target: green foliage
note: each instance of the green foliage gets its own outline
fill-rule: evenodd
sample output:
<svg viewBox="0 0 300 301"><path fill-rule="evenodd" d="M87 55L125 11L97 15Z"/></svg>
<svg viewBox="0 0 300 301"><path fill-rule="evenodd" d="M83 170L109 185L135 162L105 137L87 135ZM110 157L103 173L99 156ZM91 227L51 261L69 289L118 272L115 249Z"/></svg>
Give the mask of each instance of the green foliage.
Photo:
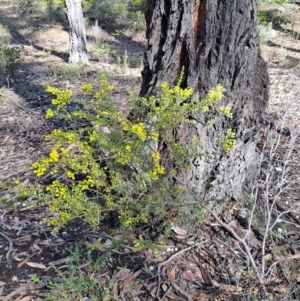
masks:
<svg viewBox="0 0 300 301"><path fill-rule="evenodd" d="M137 250L141 250L150 249L152 252L154 256L159 257L159 246L151 241L143 239L136 239L134 242L134 246Z"/></svg>
<svg viewBox="0 0 300 301"><path fill-rule="evenodd" d="M9 82L11 76L16 82L15 74L15 70L20 60L21 56L22 47L15 47L4 46L0 47L0 68L7 77L8 82Z"/></svg>
<svg viewBox="0 0 300 301"><path fill-rule="evenodd" d="M109 288L109 284L104 285L99 273L108 260L109 254L103 255L96 260L92 259L90 252L84 253L77 247L72 254L68 263L68 270L69 274L67 276L55 267L53 267L55 271L62 280L62 283L56 283L52 282L47 285L51 290L46 294L45 299L47 301L64 301L83 300L86 296L94 300L108 300L108 295L111 290ZM37 281L40 279L31 279Z"/></svg>
<svg viewBox="0 0 300 301"><path fill-rule="evenodd" d="M139 10L137 11L133 11L128 13L128 18L132 21L131 26L132 30L133 30L136 32L144 32L146 29L146 25L144 13L144 12Z"/></svg>
<svg viewBox="0 0 300 301"><path fill-rule="evenodd" d="M125 50L124 55L120 56L117 56L117 62L118 66L123 74L127 74L128 73L129 63L129 58L127 52L127 50Z"/></svg>
<svg viewBox="0 0 300 301"><path fill-rule="evenodd" d="M0 24L0 47L2 47L6 45L8 45L10 44L11 36L9 31L8 26L7 26L4 24ZM1 20L1 22L5 23L5 20Z"/></svg>
<svg viewBox="0 0 300 301"><path fill-rule="evenodd" d="M64 7L64 0L12 0L17 12L20 13L27 13L39 11L44 11L51 14L54 10L59 9L63 9Z"/></svg>
<svg viewBox="0 0 300 301"><path fill-rule="evenodd" d="M88 76L87 75L86 67L87 66L78 64L76 65L67 64L60 66L56 66L48 70L48 72L58 79L62 79L66 80L67 79L71 81L74 81L82 79L82 77Z"/></svg>
<svg viewBox="0 0 300 301"><path fill-rule="evenodd" d="M279 10L279 9L274 8L272 9L263 9L258 12L258 15L259 23L265 26L269 24L269 23L274 24L286 24L291 23L292 19L291 18L292 15L288 12Z"/></svg>
<svg viewBox="0 0 300 301"><path fill-rule="evenodd" d="M127 17L128 11L128 7L130 0L116 0L112 1L108 0L88 0L90 1L85 1L84 6L86 10L90 11L93 15L94 17L101 18L114 17L118 16L122 18L123 18Z"/></svg>
<svg viewBox="0 0 300 301"><path fill-rule="evenodd" d="M276 31L272 29L272 24L271 22L265 25L259 23L257 27L261 42L265 43L272 39L276 37Z"/></svg>
<svg viewBox="0 0 300 301"><path fill-rule="evenodd" d="M261 4L259 5L269 3L282 4L288 2L288 0L259 0L259 4Z"/></svg>
<svg viewBox="0 0 300 301"><path fill-rule="evenodd" d="M129 25L129 28L137 32L144 32L146 28L144 13L146 2L145 0L116 0L112 1L108 0L87 0L83 2L83 6L86 12L94 18L99 18L100 20L104 18L118 18Z"/></svg>
<svg viewBox="0 0 300 301"><path fill-rule="evenodd" d="M224 136L223 137L222 141L222 145L224 152L228 152L234 148L236 147L236 143L235 136L234 132L229 127L226 132Z"/></svg>
<svg viewBox="0 0 300 301"><path fill-rule="evenodd" d="M78 217L83 218L95 228L108 212L116 210L121 227L129 229L137 224L147 224L154 217L159 220L164 220L169 224L167 209L168 205L180 202L183 189L174 188L174 178L181 166L185 165L191 156L201 156L201 141L196 137L192 137L189 145L184 145L174 139L174 130L185 123L195 123L190 119L191 115L207 112L211 106L216 105L223 96L224 88L219 85L210 91L203 101L197 102L192 98L193 89L180 87L182 75L177 85L171 88L166 82L161 85L161 91L155 96L144 98L131 95L132 100L129 106L134 116L138 116L134 122L123 112L117 109L112 102L112 94L114 87L109 84L105 75L100 75L101 91L95 91L91 84L82 85L82 89L86 99L86 108L81 110L72 109L71 91L48 87L47 91L55 96L51 103L56 107L47 111L46 118L62 118L71 124L70 128L65 130L55 129L46 139L51 140L54 146L50 153L32 165L34 173L39 177L50 175L52 180L44 186L39 183L19 190L22 195L29 195L36 199L36 204L47 206L54 215L45 222L50 225L54 225L56 230L72 219ZM220 142L226 153L236 146L234 134L229 128ZM219 108L225 118L232 118L229 106ZM161 154L162 144L166 151ZM167 157L163 154L168 153Z"/></svg>
<svg viewBox="0 0 300 301"><path fill-rule="evenodd" d="M293 20L293 15L295 11L298 8L294 5L286 2L288 2L289 1L281 0L266 0L264 1L260 1L259 3L258 20L260 25L265 27L269 26L269 24L273 25L280 24L287 24L292 22Z"/></svg>
<svg viewBox="0 0 300 301"><path fill-rule="evenodd" d="M146 9L146 0L133 0L132 2L131 0L131 4L135 10L136 9L137 9L142 11Z"/></svg>
<svg viewBox="0 0 300 301"><path fill-rule="evenodd" d="M274 25L291 23L293 20L293 15L296 8L291 4L285 3L288 1L282 0L265 0L263 1L259 1L259 8L257 16L258 18L258 31L262 42L265 43L275 37L276 37L276 31L273 29Z"/></svg>
<svg viewBox="0 0 300 301"><path fill-rule="evenodd" d="M105 62L104 61L109 59L110 55L112 55L115 51L111 49L109 45L102 39L98 37L96 37L93 49L89 51L95 52L93 53L98 57L99 61Z"/></svg>

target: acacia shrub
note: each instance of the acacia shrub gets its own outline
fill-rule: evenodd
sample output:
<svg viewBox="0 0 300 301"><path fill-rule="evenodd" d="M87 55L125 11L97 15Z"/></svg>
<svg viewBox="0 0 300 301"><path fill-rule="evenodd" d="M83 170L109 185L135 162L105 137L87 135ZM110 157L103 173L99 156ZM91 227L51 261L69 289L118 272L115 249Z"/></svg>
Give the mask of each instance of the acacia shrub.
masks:
<svg viewBox="0 0 300 301"><path fill-rule="evenodd" d="M191 88L181 88L181 78L173 88L167 83L162 83L160 92L148 98L139 97L132 94L129 106L136 116L144 116L133 121L124 112L115 107L112 101L113 86L109 84L106 76L102 74L100 78L101 88L98 92L88 83L81 86L85 101L73 99L71 90L62 90L50 86L46 90L54 96L52 101L53 109L47 109L46 118L59 118L65 120L71 125L67 129L55 129L45 138L52 141L53 147L49 154L32 164L33 171L38 178L38 183L19 188L21 193L32 197L34 205L45 205L54 215L45 221L57 230L73 218L84 218L92 227L98 227L101 221L111 211L117 212L118 220L122 228L130 229L136 225L150 223L154 220L163 220L167 225L177 220L170 220L167 208L182 201L181 197L184 189L174 186L174 179L180 167L187 163L191 156L201 156L201 142L197 137L193 137L188 145L183 145L174 139L174 129L185 123L194 123L190 116L194 114L204 114L210 110L218 110L220 118L232 118L231 105L216 107L226 90L219 84L208 93L206 99L199 102L192 98L193 92ZM235 135L232 129L227 129L220 141L224 152L230 151L235 145ZM74 109L71 104L77 101L84 105L84 109ZM162 158L161 153L162 147L168 151L168 159Z"/></svg>

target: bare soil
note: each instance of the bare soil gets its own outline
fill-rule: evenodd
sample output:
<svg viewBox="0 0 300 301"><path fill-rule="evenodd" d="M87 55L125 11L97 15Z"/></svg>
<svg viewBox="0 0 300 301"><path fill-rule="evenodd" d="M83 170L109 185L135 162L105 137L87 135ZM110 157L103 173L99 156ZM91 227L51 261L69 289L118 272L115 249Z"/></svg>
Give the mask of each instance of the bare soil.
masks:
<svg viewBox="0 0 300 301"><path fill-rule="evenodd" d="M40 12L19 15L14 12L9 1L2 0L0 11L0 36L10 41L10 46L22 46L21 59L16 72L17 81L8 85L6 74L0 73L0 229L13 243L13 250L9 249L8 239L0 235L0 300L42 300L47 287L33 282L35 276L44 283L59 278L51 267L51 263L64 269L70 253L76 247L107 240L106 236L100 237L103 230L108 235L117 235L104 228L97 232L92 231L84 221L74 220L57 234L42 222L50 213L44 208L29 208L30 200L19 199L6 187L18 180L24 184L35 181L29 165L48 152L51 146L43 137L59 125L44 118L45 112L50 106L51 98L44 90L50 85L60 88L70 87L76 97L82 97L79 87L84 83L91 83L97 88L99 73L106 72L115 88L114 103L121 108L127 104L129 91L139 93L143 53L146 49L146 40L143 34L134 33L125 26L107 21L96 26L92 23L87 26L87 36L90 61L89 66L70 67L67 62L68 54L68 35L66 21L60 13L51 18ZM257 294L257 281L250 275L237 242L211 217L207 217L199 230L201 234L187 238L175 232L160 248L161 259L166 259L177 252L183 251L161 266L162 277L159 284L157 278L157 260L150 251L137 252L126 245L122 246L119 253L112 255L110 264L103 268L102 274L107 273L107 278L115 284L114 294L124 296L124 300L155 300L157 286L165 293L165 300L250 300L243 292L247 290ZM264 57L268 63L271 80L269 115L294 131L300 127L300 11L293 24L281 25L275 28L277 36L262 47ZM282 261L279 268L271 273L267 288L272 300L300 300L300 268L299 257L286 261ZM300 254L300 217L295 213L287 217L289 235L275 236L267 241L268 254L273 254L275 259ZM294 190L286 193L276 207L279 212L299 202L297 182L300 164L294 164L291 168L291 178L294 182ZM223 221L231 221L231 226L239 231L244 230L236 219L237 211L245 204L228 204L222 208ZM290 138L283 136L274 166L285 158ZM255 229L251 245L252 251L261 256L261 232ZM261 183L259 195L262 206L271 199ZM293 147L293 162L299 162L300 143L298 138ZM267 126L261 134L258 148L262 148L271 130ZM95 259L106 251L99 248L92 253ZM122 61L126 50L128 55L127 71ZM274 129L271 134L274 139L280 135ZM127 286L131 281L135 283L130 290ZM11 267L7 259L7 254L12 260ZM132 238L127 238L126 242L129 246ZM83 265L82 269L85 273L87 268ZM124 278L129 280L124 286Z"/></svg>

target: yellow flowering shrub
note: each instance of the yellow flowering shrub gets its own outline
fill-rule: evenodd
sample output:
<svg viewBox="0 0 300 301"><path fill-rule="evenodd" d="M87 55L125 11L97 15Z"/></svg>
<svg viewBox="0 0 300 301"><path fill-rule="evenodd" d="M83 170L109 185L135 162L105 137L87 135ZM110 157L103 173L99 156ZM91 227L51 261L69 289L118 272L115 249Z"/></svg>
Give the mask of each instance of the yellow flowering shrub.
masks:
<svg viewBox="0 0 300 301"><path fill-rule="evenodd" d="M174 140L173 130L182 124L191 121L189 117L193 114L205 113L223 97L224 88L219 85L208 93L207 98L199 102L191 98L194 91L190 88L180 88L181 78L173 88L167 83L161 84L161 91L154 96L143 98L131 95L131 112L138 117L133 121L124 113L116 108L112 101L113 86L109 84L107 77L103 73L100 77L101 89L96 92L90 82L81 86L84 97L89 98L82 110L72 109L71 91L48 87L46 91L55 96L52 102L54 108L46 111L46 118L62 118L71 124L69 128L55 130L44 138L52 141L54 146L49 155L32 164L33 171L37 177L42 177L39 182L28 187L21 193L33 196L38 205L46 205L53 214L46 222L58 229L70 220L77 217L83 218L95 228L109 211L116 211L122 228L130 228L137 224L145 224L149 222L149 217L154 215L162 219L167 217L166 202L172 201L180 201L182 190L173 188L173 180L177 167L181 166L190 155L193 148L198 149L202 142L195 136L187 147ZM235 135L229 128L221 141L224 150L228 151L235 146ZM227 118L232 118L231 105L219 109ZM163 156L159 146L163 142L170 150L168 159ZM51 175L47 182L43 183L43 176ZM167 164L170 160L174 163L172 168Z"/></svg>

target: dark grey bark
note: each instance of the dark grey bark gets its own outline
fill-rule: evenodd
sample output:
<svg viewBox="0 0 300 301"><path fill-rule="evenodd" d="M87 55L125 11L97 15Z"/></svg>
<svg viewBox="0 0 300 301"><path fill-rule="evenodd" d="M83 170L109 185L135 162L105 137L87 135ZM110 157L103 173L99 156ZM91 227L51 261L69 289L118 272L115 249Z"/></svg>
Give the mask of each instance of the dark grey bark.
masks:
<svg viewBox="0 0 300 301"><path fill-rule="evenodd" d="M88 63L87 51L86 46L86 36L84 24L82 8L81 4L81 0L65 0L66 13L68 18L69 24L69 38L70 48L69 63L77 63L81 62L84 63Z"/></svg>
<svg viewBox="0 0 300 301"><path fill-rule="evenodd" d="M190 143L190 138L196 134L204 144L204 151L206 155L202 157L191 157L190 168L182 168L178 176L180 181L191 184L195 187L197 191L209 199L220 199L228 196L237 199L242 198L245 188L250 187L257 168L256 140L261 124L261 115L268 103L268 87L269 81L266 65L260 54L259 38L256 27L257 0L252 0L148 0L146 12L148 50L145 56L145 63L141 95L146 96L155 92L164 81L174 84L178 78L181 69L185 66L185 76L182 85L193 87L196 97L203 99L208 91L219 83L226 87L226 95L222 101L222 105L232 103L234 116L233 120L219 121L212 127L206 127L206 121L214 117L212 112L193 117L198 121L196 126L186 125L177 130L177 139L186 144ZM224 154L221 147L220 138L225 132L227 128L232 128L236 134L237 142L237 147L228 154Z"/></svg>

